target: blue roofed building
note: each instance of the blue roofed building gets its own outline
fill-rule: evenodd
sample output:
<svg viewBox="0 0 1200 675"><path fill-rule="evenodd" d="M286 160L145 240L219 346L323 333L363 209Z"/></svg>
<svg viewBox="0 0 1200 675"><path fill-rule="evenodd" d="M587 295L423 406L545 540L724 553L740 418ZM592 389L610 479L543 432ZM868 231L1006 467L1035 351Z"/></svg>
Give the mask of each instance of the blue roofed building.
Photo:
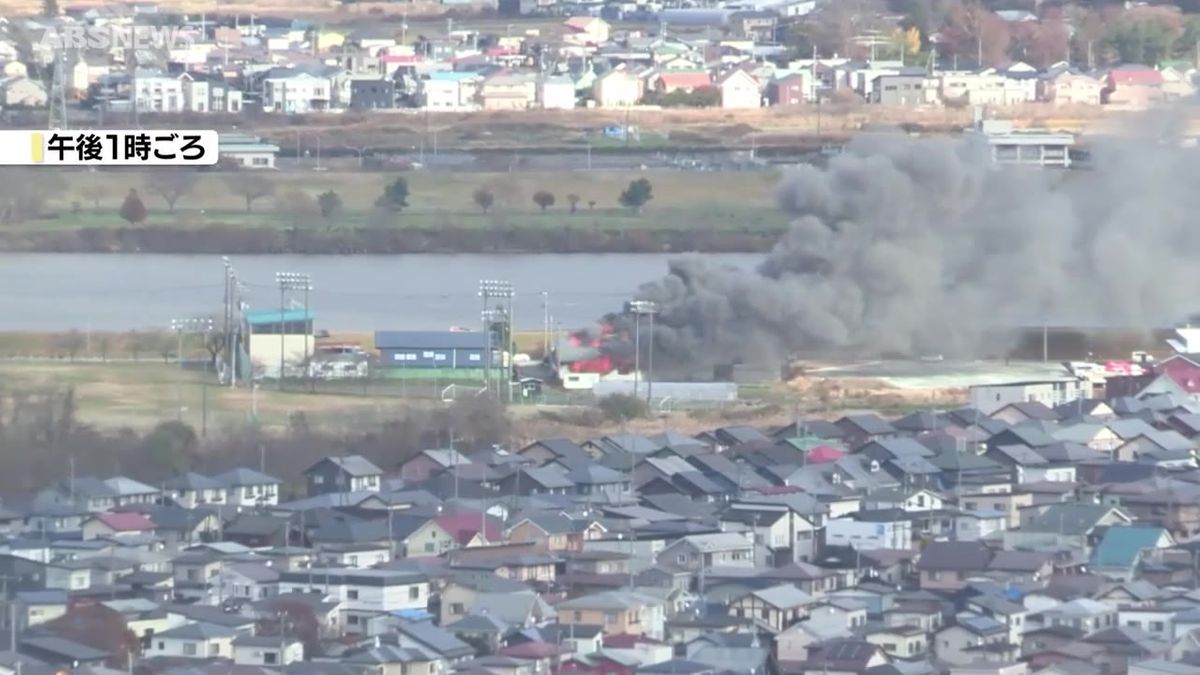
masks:
<svg viewBox="0 0 1200 675"><path fill-rule="evenodd" d="M1139 561L1156 550L1173 546L1175 541L1168 531L1161 527L1145 525L1130 525L1128 526L1111 526L1105 529L1093 551L1089 566L1092 571L1107 577L1122 580L1128 580L1132 578Z"/></svg>
<svg viewBox="0 0 1200 675"><path fill-rule="evenodd" d="M243 312L245 343L248 348L248 366L253 371L249 374L255 379L263 378L278 379L281 373L286 377L297 377L304 373L315 349L312 312L306 309L260 309ZM239 367L239 376L246 377L245 367Z"/></svg>
<svg viewBox="0 0 1200 675"><path fill-rule="evenodd" d="M402 377L425 377L452 370L456 379L483 379L483 374L490 361L486 357L489 346L492 350L491 366L498 367L502 363L500 351L493 342L490 346L488 334L481 332L451 331L380 331L375 334L375 346L379 353L379 362L385 376Z"/></svg>

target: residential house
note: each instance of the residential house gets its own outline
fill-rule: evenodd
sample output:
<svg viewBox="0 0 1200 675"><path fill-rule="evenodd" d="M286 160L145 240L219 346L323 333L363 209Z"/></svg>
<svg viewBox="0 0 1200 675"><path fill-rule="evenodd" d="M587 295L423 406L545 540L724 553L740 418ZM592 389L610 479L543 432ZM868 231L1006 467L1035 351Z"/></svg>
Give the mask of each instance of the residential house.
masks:
<svg viewBox="0 0 1200 675"><path fill-rule="evenodd" d="M349 633L364 633L367 621L383 612L411 609L426 609L429 599L429 580L425 575L401 570L377 569L352 570L333 568L312 568L307 570L285 571L279 575L279 593L301 593L319 588L340 605L341 623Z"/></svg>
<svg viewBox="0 0 1200 675"><path fill-rule="evenodd" d="M334 493L378 491L382 480L383 471L361 455L351 455L342 457L327 457L319 460L303 472L307 482L307 494L311 496Z"/></svg>
<svg viewBox="0 0 1200 675"><path fill-rule="evenodd" d="M799 105L811 101L813 94L812 76L810 71L801 70L792 72L772 80L769 84L767 90L767 97L772 105Z"/></svg>
<svg viewBox="0 0 1200 675"><path fill-rule="evenodd" d="M872 441L883 440L899 437L899 433L891 424L874 414L856 414L844 416L833 423L843 432L843 441L848 448L856 449Z"/></svg>
<svg viewBox="0 0 1200 675"><path fill-rule="evenodd" d="M148 655L154 657L177 657L199 659L218 657L232 658L233 654L233 642L240 634L234 629L219 625L200 622L195 622L157 633L152 637Z"/></svg>
<svg viewBox="0 0 1200 675"><path fill-rule="evenodd" d="M603 108L627 108L637 104L642 96L642 83L639 77L630 71L623 68L616 68L597 77L593 86L593 98L597 106Z"/></svg>
<svg viewBox="0 0 1200 675"><path fill-rule="evenodd" d="M1101 104L1104 83L1091 76L1071 69L1066 63L1053 65L1039 78L1039 99L1056 106L1078 105L1097 106Z"/></svg>
<svg viewBox="0 0 1200 675"><path fill-rule="evenodd" d="M565 30L564 41L569 44L598 46L608 42L611 28L607 22L597 17L589 16L573 16L562 23Z"/></svg>
<svg viewBox="0 0 1200 675"><path fill-rule="evenodd" d="M1156 69L1148 66L1130 64L1115 67L1109 71L1105 77L1102 93L1102 102L1107 105L1137 110L1147 108L1167 101L1163 88L1164 84L1162 73Z"/></svg>
<svg viewBox="0 0 1200 675"><path fill-rule="evenodd" d="M606 634L620 634L639 635L658 640L663 639L663 628L666 615L664 601L657 596L634 589L610 591L583 596L563 601L555 606L558 624L565 626L577 625L592 626L603 626Z"/></svg>
<svg viewBox="0 0 1200 675"><path fill-rule="evenodd" d="M725 109L752 109L762 107L762 92L758 80L741 68L736 68L717 79L716 86L720 92L720 106Z"/></svg>
<svg viewBox="0 0 1200 675"><path fill-rule="evenodd" d="M689 570L697 571L715 566L726 567L755 567L754 545L752 540L741 534L735 533L715 533L684 536L668 545L657 555L658 562Z"/></svg>
<svg viewBox="0 0 1200 675"><path fill-rule="evenodd" d="M806 607L813 602L813 598L791 584L781 584L757 590L730 599L729 612L733 617L755 619L776 633L783 631L806 616Z"/></svg>
<svg viewBox="0 0 1200 675"><path fill-rule="evenodd" d="M143 514L134 512L110 512L94 514L83 522L82 531L84 540L100 538L141 536L152 534L155 529L154 523Z"/></svg>
<svg viewBox="0 0 1200 675"><path fill-rule="evenodd" d="M283 666L303 660L304 654L303 644L300 640L269 635L261 636L239 635L232 640L232 660L235 665L264 667Z"/></svg>
<svg viewBox="0 0 1200 675"><path fill-rule="evenodd" d="M937 80L929 76L924 68L911 68L899 73L878 75L873 81L870 88L870 102L886 106L899 107L912 107L932 104L938 101Z"/></svg>
<svg viewBox="0 0 1200 675"><path fill-rule="evenodd" d="M163 487L165 495L184 508L190 509L205 505L222 505L226 503L226 495L227 489L224 483L213 478L192 472L186 472L164 481Z"/></svg>
<svg viewBox="0 0 1200 675"><path fill-rule="evenodd" d="M934 650L939 660L954 665L968 665L975 661L982 650L991 650L993 654L998 650L1007 650L1011 659L1019 654L1019 646L1009 642L1009 631L1007 626L994 618L971 613L965 613L958 616L954 624L946 627L936 633L934 640Z"/></svg>
<svg viewBox="0 0 1200 675"><path fill-rule="evenodd" d="M262 103L264 111L288 114L305 114L330 109L334 93L334 83L331 78L319 72L312 72L298 68L273 68L262 77Z"/></svg>
<svg viewBox="0 0 1200 675"><path fill-rule="evenodd" d="M538 81L536 75L529 73L506 71L501 71L484 78L480 85L478 96L482 110L501 111L525 110L534 107L537 97L537 89Z"/></svg>
<svg viewBox="0 0 1200 675"><path fill-rule="evenodd" d="M576 94L575 83L567 76L542 76L537 79L536 92L537 107L544 109L568 110L576 108Z"/></svg>
<svg viewBox="0 0 1200 675"><path fill-rule="evenodd" d="M560 512L553 513L534 514L519 521L508 529L506 540L510 543L532 542L539 551L582 551L584 540L599 539L606 531L603 525L593 520L584 518L574 518Z"/></svg>
<svg viewBox="0 0 1200 675"><path fill-rule="evenodd" d="M227 503L231 505L246 506L253 506L274 505L278 504L280 480L251 469L237 468L213 477L214 479L226 487Z"/></svg>
<svg viewBox="0 0 1200 675"><path fill-rule="evenodd" d="M971 576L977 574L981 575L987 570L993 555L989 548L978 542L936 541L929 543L922 552L916 566L920 576L920 587L924 590L936 590L951 591L964 588Z"/></svg>
<svg viewBox="0 0 1200 675"><path fill-rule="evenodd" d="M651 88L659 94L669 94L677 91L685 93L691 93L697 90L713 86L713 81L706 70L668 70L659 73L651 78L650 83Z"/></svg>
<svg viewBox="0 0 1200 675"><path fill-rule="evenodd" d="M478 100L479 86L483 79L478 73L470 71L437 71L429 74L427 78L421 80L419 87L423 107L430 110L467 111L478 109L479 105Z"/></svg>
<svg viewBox="0 0 1200 675"><path fill-rule="evenodd" d="M913 538L912 518L907 512L900 509L884 509L886 510L859 511L851 514L847 517L830 519L825 524L825 545L830 546L847 546L859 551L879 549L907 549L912 546Z"/></svg>
<svg viewBox="0 0 1200 675"><path fill-rule="evenodd" d="M1174 546L1175 540L1168 531L1161 527L1145 525L1114 525L1104 529L1099 542L1093 550L1088 568L1095 573L1111 578L1126 581L1132 579L1139 562L1156 551Z"/></svg>

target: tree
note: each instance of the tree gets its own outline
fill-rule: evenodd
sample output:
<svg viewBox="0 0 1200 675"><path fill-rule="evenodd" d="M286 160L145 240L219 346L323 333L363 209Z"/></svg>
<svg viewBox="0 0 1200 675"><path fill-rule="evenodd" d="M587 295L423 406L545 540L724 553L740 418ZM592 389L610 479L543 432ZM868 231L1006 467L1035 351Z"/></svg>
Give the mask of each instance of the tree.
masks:
<svg viewBox="0 0 1200 675"><path fill-rule="evenodd" d="M630 182L627 188L620 193L619 200L620 204L632 210L636 213L640 213L645 204L652 200L652 186L649 180L645 178L640 178Z"/></svg>
<svg viewBox="0 0 1200 675"><path fill-rule="evenodd" d="M93 208L99 208L100 204L100 199L108 195L108 190L102 185L88 181L86 181L76 188L76 192L83 198L93 204Z"/></svg>
<svg viewBox="0 0 1200 675"><path fill-rule="evenodd" d="M144 466L142 470L153 469L168 473L180 473L189 470L196 452L198 439L194 428L185 423L173 420L159 423L143 440L142 448L145 458L153 466Z"/></svg>
<svg viewBox="0 0 1200 675"><path fill-rule="evenodd" d="M73 329L58 338L58 347L63 350L71 361L75 361L79 353L83 348L85 344L85 339L79 330Z"/></svg>
<svg viewBox="0 0 1200 675"><path fill-rule="evenodd" d="M119 210L119 216L133 226L144 222L147 216L147 211L145 206L135 189L131 188L125 198Z"/></svg>
<svg viewBox="0 0 1200 675"><path fill-rule="evenodd" d="M0 219L7 223L19 222L40 216L44 213L46 202L52 197L61 197L66 186L63 174L57 173L36 172L26 168L7 167L0 170L0 204L2 208Z"/></svg>
<svg viewBox="0 0 1200 675"><path fill-rule="evenodd" d="M610 420L618 422L644 417L649 414L649 408L645 400L640 397L629 394L622 394L618 393L601 398L598 402L598 406L604 415Z"/></svg>
<svg viewBox="0 0 1200 675"><path fill-rule="evenodd" d="M486 214L495 202L495 196L491 191L484 187L480 187L473 192L472 198L475 204L480 207L483 212Z"/></svg>
<svg viewBox="0 0 1200 675"><path fill-rule="evenodd" d="M185 195L193 190L198 181L198 175L195 171L187 169L156 169L148 174L146 178L146 188L157 194L166 202L169 211L174 211L177 202Z"/></svg>
<svg viewBox="0 0 1200 675"><path fill-rule="evenodd" d="M403 177L398 177L385 187L383 193L375 202L376 207L394 211L400 211L404 208L408 207L409 188L407 179Z"/></svg>
<svg viewBox="0 0 1200 675"><path fill-rule="evenodd" d="M327 226L332 226L332 222L335 217L339 215L343 207L343 202L341 197L332 189L318 195L317 202L318 208L322 216L327 222Z"/></svg>
<svg viewBox="0 0 1200 675"><path fill-rule="evenodd" d="M570 213L576 213L578 205L581 200L580 196L572 193L567 195L566 197L569 207Z"/></svg>
<svg viewBox="0 0 1200 675"><path fill-rule="evenodd" d="M98 336L96 344L97 346L97 353L102 362L107 362L108 357L111 350L112 343L111 338L108 334L102 334Z"/></svg>
<svg viewBox="0 0 1200 675"><path fill-rule="evenodd" d="M945 49L947 55L956 56L971 64L981 59L980 66L998 66L1007 61L1011 37L1009 25L979 0L960 0L950 6L945 25L940 33L939 50Z"/></svg>
<svg viewBox="0 0 1200 675"><path fill-rule="evenodd" d="M249 172L243 173L240 172L225 176L225 181L230 190L244 199L246 212L252 212L252 204L255 200L272 195L275 189L275 182L269 178L258 173Z"/></svg>
<svg viewBox="0 0 1200 675"><path fill-rule="evenodd" d="M289 215L293 229L313 227L317 224L319 217L318 213L319 208L315 201L309 194L294 188L275 198L276 208Z"/></svg>
<svg viewBox="0 0 1200 675"><path fill-rule="evenodd" d="M532 199L535 204L539 206L542 211L555 204L556 200L555 196L551 192L544 190L539 190L533 194Z"/></svg>

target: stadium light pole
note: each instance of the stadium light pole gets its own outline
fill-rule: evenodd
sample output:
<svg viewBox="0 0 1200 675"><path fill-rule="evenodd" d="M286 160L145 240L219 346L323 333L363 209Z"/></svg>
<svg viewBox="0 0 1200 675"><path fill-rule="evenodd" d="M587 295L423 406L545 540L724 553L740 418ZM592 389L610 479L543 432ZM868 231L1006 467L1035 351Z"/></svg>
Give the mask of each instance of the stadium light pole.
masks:
<svg viewBox="0 0 1200 675"><path fill-rule="evenodd" d="M640 396L639 382L640 372L640 318L644 315L649 317L651 331L648 355L647 391L646 400L649 405L652 393L653 369L653 317L659 311L656 302L645 300L633 300L627 303L627 311L634 315L635 327L635 357L634 396Z"/></svg>
<svg viewBox="0 0 1200 675"><path fill-rule="evenodd" d="M284 386L286 343L286 297L288 291L303 291L305 299L303 324L307 327L308 317L308 294L311 290L311 277L308 273L285 272L276 272L276 280L280 293L280 348L279 371L279 391L283 390ZM308 340L306 327L304 342L304 358L306 363L308 358Z"/></svg>
<svg viewBox="0 0 1200 675"><path fill-rule="evenodd" d="M176 420L181 422L184 409L183 402L183 385L184 381L183 370L183 334L207 333L212 331L214 323L211 318L199 317L180 319L172 319L170 324L177 337L177 344L176 357L179 374L176 386Z"/></svg>
<svg viewBox="0 0 1200 675"><path fill-rule="evenodd" d="M515 290L511 281L493 280L479 280L479 294L483 301L483 312L487 312L489 305L489 300L493 298L507 300L507 323L508 343L507 347L511 361L515 340L513 326L513 299L515 295ZM490 389L490 376L492 355L490 335L488 332L485 374L485 380ZM497 382L497 395L502 401L506 398L510 403L512 398L511 373L505 380L508 391L507 397L502 395L500 381ZM490 326L485 325L485 330L490 331ZM500 362L503 366L503 357Z"/></svg>

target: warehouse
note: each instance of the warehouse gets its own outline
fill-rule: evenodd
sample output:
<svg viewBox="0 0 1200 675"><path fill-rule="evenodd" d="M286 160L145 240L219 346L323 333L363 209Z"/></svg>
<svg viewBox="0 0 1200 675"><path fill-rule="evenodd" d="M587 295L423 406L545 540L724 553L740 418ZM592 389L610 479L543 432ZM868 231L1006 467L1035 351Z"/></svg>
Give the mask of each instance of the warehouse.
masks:
<svg viewBox="0 0 1200 675"><path fill-rule="evenodd" d="M393 331L380 331L375 334L375 346L379 353L381 367L388 369L423 370L434 369L453 369L457 370L472 369L482 371L486 364L484 356L487 346L487 336L481 332ZM500 364L499 352L493 349L493 364Z"/></svg>

